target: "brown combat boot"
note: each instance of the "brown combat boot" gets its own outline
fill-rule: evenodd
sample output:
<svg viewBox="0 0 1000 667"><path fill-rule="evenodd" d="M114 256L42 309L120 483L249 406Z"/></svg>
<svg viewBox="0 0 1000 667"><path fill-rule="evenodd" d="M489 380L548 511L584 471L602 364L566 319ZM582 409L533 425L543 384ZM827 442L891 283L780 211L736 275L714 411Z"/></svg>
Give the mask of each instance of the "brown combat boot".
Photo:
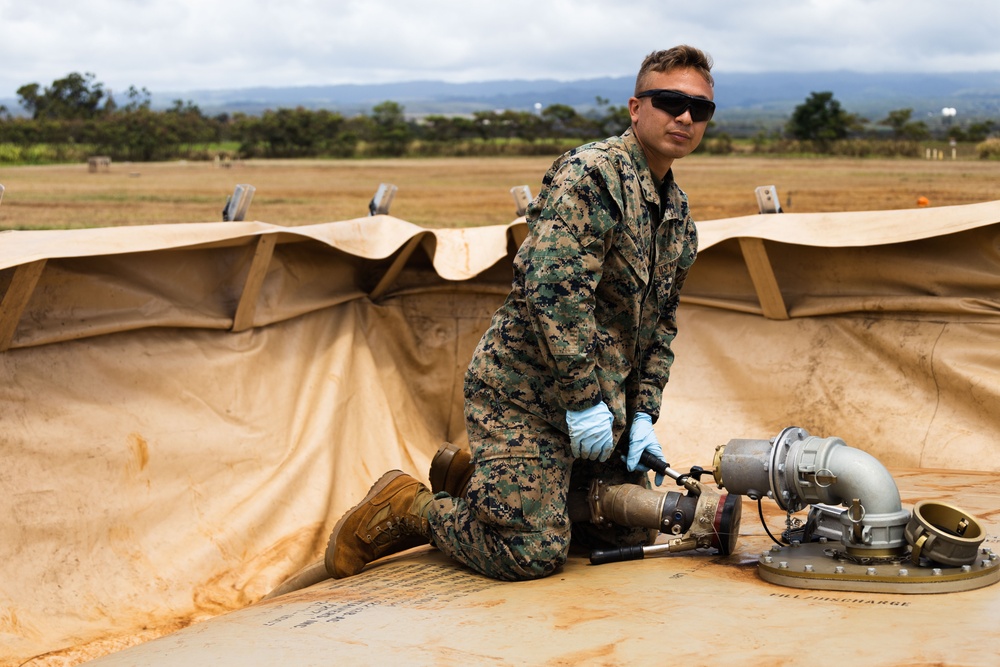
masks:
<svg viewBox="0 0 1000 667"><path fill-rule="evenodd" d="M429 475L432 493L436 493L444 491L453 497L463 497L467 489L473 470L471 462L471 455L469 451L451 443L446 442L439 449L432 460Z"/></svg>
<svg viewBox="0 0 1000 667"><path fill-rule="evenodd" d="M427 506L434 497L419 481L399 470L393 470L383 475L372 487L365 498L338 521L330 537L325 557L326 568L331 577L338 579L357 574L369 563L385 556L430 542L430 532L427 516Z"/></svg>

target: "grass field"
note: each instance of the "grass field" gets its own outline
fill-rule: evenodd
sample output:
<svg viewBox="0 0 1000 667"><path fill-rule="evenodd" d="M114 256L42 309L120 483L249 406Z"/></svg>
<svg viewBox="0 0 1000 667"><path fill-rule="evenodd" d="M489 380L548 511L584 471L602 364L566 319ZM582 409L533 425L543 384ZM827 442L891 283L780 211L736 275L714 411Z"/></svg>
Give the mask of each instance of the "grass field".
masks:
<svg viewBox="0 0 1000 667"><path fill-rule="evenodd" d="M224 167L206 162L114 163L108 172L89 173L85 164L0 168L0 182L6 189L0 208L0 229L60 228L220 221L227 197L240 182L257 187L247 219L291 226L349 219L366 215L369 201L382 181L399 187L390 214L422 226L445 227L508 223L515 218L515 205L509 191L513 186L528 185L535 195L552 157L522 157L514 158L464 158L326 161L248 161ZM775 185L787 212L901 209L917 207L918 198L925 196L933 207L1000 199L1000 162L971 160L945 161L818 158L718 157L697 155L676 163L675 173L680 185L688 192L695 220L706 220L758 213L753 189L760 185Z"/></svg>

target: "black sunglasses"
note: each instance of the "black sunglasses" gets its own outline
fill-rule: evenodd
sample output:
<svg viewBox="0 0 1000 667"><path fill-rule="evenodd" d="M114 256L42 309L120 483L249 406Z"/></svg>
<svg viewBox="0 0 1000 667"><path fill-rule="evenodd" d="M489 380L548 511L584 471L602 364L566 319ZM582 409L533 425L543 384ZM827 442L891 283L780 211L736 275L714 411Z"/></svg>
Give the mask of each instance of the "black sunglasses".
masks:
<svg viewBox="0 0 1000 667"><path fill-rule="evenodd" d="M682 115L686 110L690 110L692 122L702 122L710 120L714 114L716 106L714 102L704 98L691 96L678 91L665 89L652 89L636 94L636 98L651 97L651 105L675 117Z"/></svg>

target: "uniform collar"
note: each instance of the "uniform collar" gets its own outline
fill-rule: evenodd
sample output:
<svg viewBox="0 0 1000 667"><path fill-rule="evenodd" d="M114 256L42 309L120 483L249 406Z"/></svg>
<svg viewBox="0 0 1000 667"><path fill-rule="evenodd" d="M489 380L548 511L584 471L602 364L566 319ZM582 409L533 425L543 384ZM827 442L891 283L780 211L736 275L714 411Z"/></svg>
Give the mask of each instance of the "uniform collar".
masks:
<svg viewBox="0 0 1000 667"><path fill-rule="evenodd" d="M670 208L676 211L680 209L680 192L673 178L672 168L668 171L664 178L662 190L653 175L649 167L648 162L641 146L629 127L621 136L633 162L637 167L640 183L644 198L660 207L660 211ZM661 192L668 198L669 202L661 202Z"/></svg>
<svg viewBox="0 0 1000 667"><path fill-rule="evenodd" d="M637 167L636 171L639 176L640 184L644 198L651 202L658 203L659 199L658 186L649 167L644 151L629 127L621 136L633 162Z"/></svg>

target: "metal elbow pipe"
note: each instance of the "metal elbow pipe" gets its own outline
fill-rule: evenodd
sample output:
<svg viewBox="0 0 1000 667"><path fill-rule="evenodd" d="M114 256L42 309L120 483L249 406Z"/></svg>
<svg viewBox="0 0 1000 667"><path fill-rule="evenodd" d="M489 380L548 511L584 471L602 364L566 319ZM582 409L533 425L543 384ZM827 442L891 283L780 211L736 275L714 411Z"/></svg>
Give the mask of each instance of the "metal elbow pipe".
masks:
<svg viewBox="0 0 1000 667"><path fill-rule="evenodd" d="M876 458L863 451L849 447L839 438L821 438L809 435L803 428L788 427L772 440L733 440L717 449L714 468L716 482L730 492L757 499L766 495L788 512L795 512L810 504L821 503L848 506L847 511L819 513L819 521L837 521L842 542L849 551L877 552L886 554L905 549L905 529L910 513L903 509L899 493L892 476Z"/></svg>
<svg viewBox="0 0 1000 667"><path fill-rule="evenodd" d="M896 514L902 510L901 498L894 480L889 472L876 458L864 451L846 446L841 440L833 438L828 449L828 456L824 466L837 480L829 486L818 490L817 495L820 502L849 505L853 499L860 499L867 515Z"/></svg>

